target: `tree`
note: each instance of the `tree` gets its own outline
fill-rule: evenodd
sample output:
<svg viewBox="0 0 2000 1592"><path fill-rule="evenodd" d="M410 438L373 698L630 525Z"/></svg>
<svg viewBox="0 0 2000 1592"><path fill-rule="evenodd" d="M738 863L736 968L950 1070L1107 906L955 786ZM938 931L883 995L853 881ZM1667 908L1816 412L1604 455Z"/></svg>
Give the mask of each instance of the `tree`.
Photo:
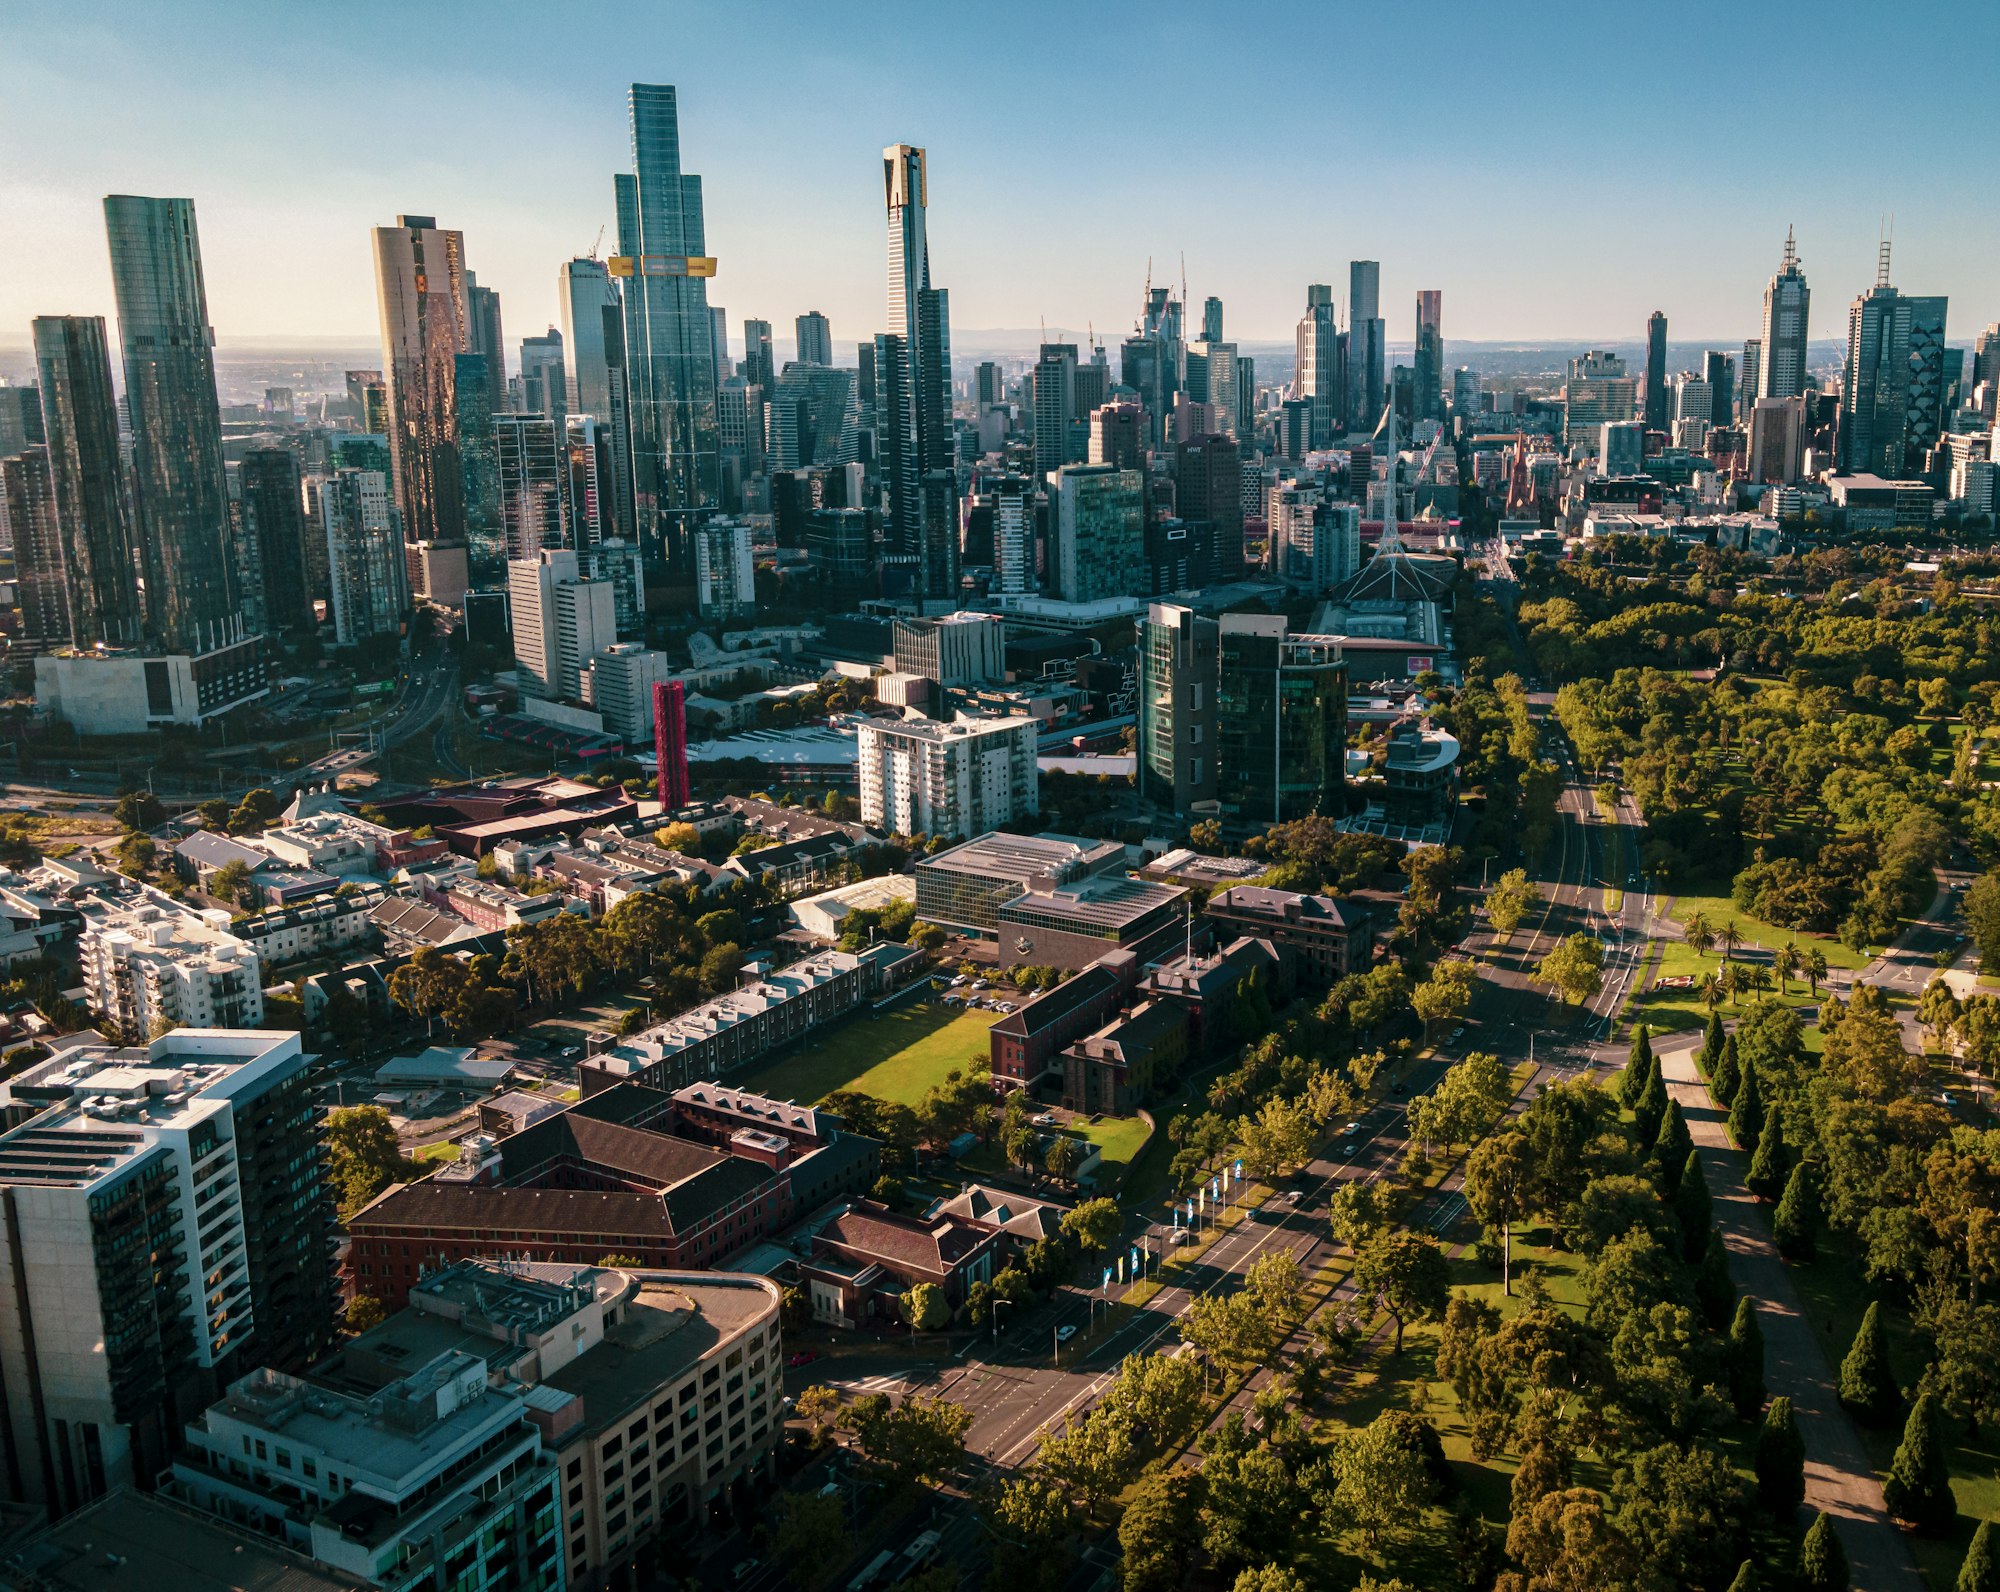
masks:
<svg viewBox="0 0 2000 1592"><path fill-rule="evenodd" d="M1732 959L1734 950L1742 943L1742 936L1734 920L1730 919L1725 922L1721 929L1716 932L1716 940L1722 945L1725 963Z"/></svg>
<svg viewBox="0 0 2000 1592"><path fill-rule="evenodd" d="M1787 981L1799 971L1802 964L1802 956L1795 942L1789 941L1774 954L1773 966L1779 980L1780 994L1787 993Z"/></svg>
<svg viewBox="0 0 2000 1592"><path fill-rule="evenodd" d="M388 976L387 987L390 998L412 1017L422 1017L429 1037L435 1021L460 995L467 978L467 966L455 956L435 946L422 946Z"/></svg>
<svg viewBox="0 0 2000 1592"><path fill-rule="evenodd" d="M1804 1497L1805 1446L1797 1428L1792 1399L1781 1395L1771 1400L1756 1444L1754 1465L1759 1501L1768 1513L1780 1523L1787 1523Z"/></svg>
<svg viewBox="0 0 2000 1592"><path fill-rule="evenodd" d="M1059 1133L1052 1135L1044 1156L1044 1168L1050 1176L1065 1182L1072 1181L1085 1160L1086 1152L1083 1142L1069 1134Z"/></svg>
<svg viewBox="0 0 2000 1592"><path fill-rule="evenodd" d="M1036 1468L1076 1497L1085 1514L1096 1514L1129 1482L1135 1459L1131 1422L1119 1412L1100 1408L1082 1417L1067 1416L1059 1430L1041 1429Z"/></svg>
<svg viewBox="0 0 2000 1592"><path fill-rule="evenodd" d="M1798 1574L1795 1582L1798 1592L1851 1592L1848 1563L1844 1548L1829 1516L1821 1512L1816 1516L1801 1545Z"/></svg>
<svg viewBox="0 0 2000 1592"><path fill-rule="evenodd" d="M1359 1531L1370 1550L1378 1547L1385 1535L1412 1524L1430 1504L1435 1488L1421 1451L1407 1442L1395 1418L1405 1412L1383 1412L1367 1426L1336 1439L1327 1461L1333 1484L1326 1495L1330 1515L1345 1527Z"/></svg>
<svg viewBox="0 0 2000 1592"><path fill-rule="evenodd" d="M1703 1042L1697 1058L1698 1067L1703 1076L1712 1079L1720 1059L1727 1035L1719 1014L1710 1011Z"/></svg>
<svg viewBox="0 0 2000 1592"><path fill-rule="evenodd" d="M941 1397L911 1397L893 1410L864 1397L850 1407L860 1448L868 1458L887 1467L903 1485L933 1484L949 1476L963 1460L965 1434L971 1423L972 1411Z"/></svg>
<svg viewBox="0 0 2000 1592"><path fill-rule="evenodd" d="M1073 1514L1067 1493L1049 1478L1032 1470L1002 1488L992 1504L991 1529L997 1540L991 1584L1021 1592L1057 1592L1065 1580L1069 1560L1064 1546L1073 1528Z"/></svg>
<svg viewBox="0 0 2000 1592"><path fill-rule="evenodd" d="M1723 1351L1724 1369L1731 1399L1740 1417L1747 1419L1764 1403L1766 1391L1764 1378L1765 1358L1764 1340L1753 1301L1747 1296L1739 1301Z"/></svg>
<svg viewBox="0 0 2000 1592"><path fill-rule="evenodd" d="M1753 1561L1746 1559L1741 1563L1736 1576L1729 1585L1728 1592L1761 1592L1761 1584Z"/></svg>
<svg viewBox="0 0 2000 1592"><path fill-rule="evenodd" d="M1901 1392L1890 1365L1879 1302L1870 1302L1840 1370L1839 1400L1868 1425L1887 1426L1901 1407Z"/></svg>
<svg viewBox="0 0 2000 1592"><path fill-rule="evenodd" d="M1411 1322L1438 1319L1443 1313L1450 1298L1449 1275L1444 1255L1435 1240L1426 1235L1391 1233L1376 1238L1358 1257L1354 1272L1357 1292L1386 1308L1396 1325L1395 1354L1401 1356L1406 1325Z"/></svg>
<svg viewBox="0 0 2000 1592"><path fill-rule="evenodd" d="M1121 1584L1124 1592L1175 1592L1185 1584L1196 1563L1202 1540L1201 1510L1206 1491L1202 1473L1172 1466L1148 1474L1133 1488L1120 1517L1117 1536L1122 1553Z"/></svg>
<svg viewBox="0 0 2000 1592"><path fill-rule="evenodd" d="M1511 1295L1511 1225L1529 1208L1535 1182L1535 1157L1525 1135L1515 1130L1491 1136L1474 1146L1466 1162L1463 1191L1474 1216L1489 1228L1497 1228L1503 1241L1503 1295ZM1358 1186L1350 1182L1342 1190Z"/></svg>
<svg viewBox="0 0 2000 1592"><path fill-rule="evenodd" d="M1525 1592L1560 1592L1572 1588L1590 1588L1597 1592L1625 1592L1633 1586L1637 1567L1631 1546L1607 1517L1602 1496L1586 1487L1551 1491L1535 1501L1529 1510L1514 1512L1507 1533L1507 1551L1523 1568L1528 1579L1511 1583Z"/></svg>
<svg viewBox="0 0 2000 1592"><path fill-rule="evenodd" d="M254 898L254 888L251 883L251 870L242 859L233 859L210 875L208 893L217 900L234 905L248 905L253 903L245 900L246 895Z"/></svg>
<svg viewBox="0 0 2000 1592"><path fill-rule="evenodd" d="M1828 960L1823 950L1817 946L1812 946L1806 952L1803 959L1803 971L1808 979L1812 995L1816 1000L1819 986L1825 981L1828 974Z"/></svg>
<svg viewBox="0 0 2000 1592"><path fill-rule="evenodd" d="M1712 1204L1697 1151L1690 1149L1685 1157L1673 1198L1673 1207L1680 1234L1682 1259L1689 1265L1697 1265L1707 1247L1713 1228Z"/></svg>
<svg viewBox="0 0 2000 1592"><path fill-rule="evenodd" d="M1437 963L1430 977L1411 990L1411 1003L1416 1016L1424 1023L1426 1037L1433 1035L1439 1026L1462 1016L1468 1008L1476 978L1473 964L1460 960L1448 960Z"/></svg>
<svg viewBox="0 0 2000 1592"><path fill-rule="evenodd" d="M166 812L160 801L149 791L133 791L120 797L114 809L113 818L127 831L148 831L159 827L166 822Z"/></svg>
<svg viewBox="0 0 2000 1592"><path fill-rule="evenodd" d="M1259 1567L1246 1568L1239 1572L1229 1592L1307 1592L1306 1584L1294 1570L1273 1562Z"/></svg>
<svg viewBox="0 0 2000 1592"><path fill-rule="evenodd" d="M1550 986L1565 1002L1582 1005L1602 991L1604 954L1603 943L1589 934L1576 933L1568 936L1537 964L1534 975L1535 981Z"/></svg>
<svg viewBox="0 0 2000 1592"><path fill-rule="evenodd" d="M814 1384L802 1390L797 1397L795 1409L797 1415L811 1424L815 1444L823 1442L828 1431L839 1416L841 1401L838 1391L828 1384Z"/></svg>
<svg viewBox="0 0 2000 1592"><path fill-rule="evenodd" d="M1817 1256L1817 1235L1821 1220L1821 1208L1815 1176L1810 1163L1802 1162L1791 1171L1773 1220L1774 1237L1782 1255L1797 1262L1809 1262Z"/></svg>
<svg viewBox="0 0 2000 1592"><path fill-rule="evenodd" d="M328 1173L338 1194L339 1213L345 1222L392 1183L406 1181L413 1170L404 1158L388 1112L379 1106L338 1107L326 1115L324 1136L329 1152Z"/></svg>
<svg viewBox="0 0 2000 1592"><path fill-rule="evenodd" d="M1773 1102L1768 1109L1764 1126L1746 1181L1747 1187L1762 1199L1771 1200L1778 1198L1785 1188L1789 1169L1789 1158L1784 1139L1782 1102Z"/></svg>
<svg viewBox="0 0 2000 1592"><path fill-rule="evenodd" d="M1957 1511L1940 1425L1941 1418L1936 1396L1923 1392L1911 1408L1902 1439L1883 1485L1885 1503L1891 1514L1928 1533L1942 1532L1956 1520Z"/></svg>
<svg viewBox="0 0 2000 1592"><path fill-rule="evenodd" d="M1721 1331L1732 1317L1735 1290L1728 1273L1726 1250L1721 1235L1710 1228L1706 1245L1694 1278L1694 1292L1701 1318L1712 1331Z"/></svg>
<svg viewBox="0 0 2000 1592"><path fill-rule="evenodd" d="M1634 1112L1634 1134L1640 1145L1649 1145L1656 1139L1670 1103L1662 1073L1654 1068Z"/></svg>
<svg viewBox="0 0 2000 1592"><path fill-rule="evenodd" d="M1690 916L1684 927L1683 938L1696 952L1698 957L1705 956L1715 943L1716 935L1705 913L1698 911Z"/></svg>
<svg viewBox="0 0 2000 1592"><path fill-rule="evenodd" d="M1373 1182L1351 1179L1342 1181L1329 1202L1330 1226L1335 1238L1357 1254L1375 1235L1395 1222L1400 1202L1395 1189L1386 1179Z"/></svg>
<svg viewBox="0 0 2000 1592"><path fill-rule="evenodd" d="M349 1333L360 1334L380 1325L386 1318L386 1310L380 1299L365 1294L358 1294L348 1302L344 1312L344 1324Z"/></svg>
<svg viewBox="0 0 2000 1592"><path fill-rule="evenodd" d="M932 1283L917 1283L904 1291L899 1300L899 1311L904 1322L915 1332L935 1332L943 1329L951 1319L951 1307L941 1288Z"/></svg>
<svg viewBox="0 0 2000 1592"><path fill-rule="evenodd" d="M1671 1199L1677 1194L1684 1171L1693 1152L1692 1139L1677 1101L1669 1100L1653 1142L1653 1153L1658 1169L1658 1179L1663 1195Z"/></svg>
<svg viewBox="0 0 2000 1592"><path fill-rule="evenodd" d="M1506 871L1487 894L1486 903L1487 918L1495 932L1503 939L1511 936L1528 912L1541 901L1540 891L1529 879L1524 869L1517 868Z"/></svg>
<svg viewBox="0 0 2000 1592"><path fill-rule="evenodd" d="M1744 1065L1741 1083L1735 1095L1727 1125L1731 1137L1740 1149L1755 1151L1764 1119L1762 1095L1756 1065Z"/></svg>
<svg viewBox="0 0 2000 1592"><path fill-rule="evenodd" d="M1740 1089L1742 1073L1739 1063L1739 1051L1734 1034L1726 1036L1720 1049L1717 1063L1711 1075L1711 1092L1718 1103L1726 1109L1732 1106Z"/></svg>
<svg viewBox="0 0 2000 1592"><path fill-rule="evenodd" d="M667 825L655 832L654 839L663 849L682 854L689 854L699 850L701 842L700 834L692 823L676 822Z"/></svg>
<svg viewBox="0 0 2000 1592"><path fill-rule="evenodd" d="M1088 1254L1101 1254L1116 1245L1123 1230L1124 1218L1115 1201L1101 1197L1086 1201L1064 1214L1060 1224L1062 1232Z"/></svg>
<svg viewBox="0 0 2000 1592"><path fill-rule="evenodd" d="M1662 1443L1632 1455L1612 1492L1620 1501L1614 1522L1642 1564L1671 1567L1674 1580L1682 1586L1711 1587L1719 1585L1741 1550L1739 1523L1747 1491L1731 1466L1714 1447L1703 1444Z"/></svg>
<svg viewBox="0 0 2000 1592"><path fill-rule="evenodd" d="M844 1558L850 1549L843 1504L839 1496L825 1497L813 1493L785 1492L779 1496L771 1541L774 1554L797 1585L805 1589L814 1586L826 1570Z"/></svg>
<svg viewBox="0 0 2000 1592"><path fill-rule="evenodd" d="M1988 873L1973 882L1963 897L1962 908L1980 957L1982 972L2000 972L2000 873Z"/></svg>
<svg viewBox="0 0 2000 1592"><path fill-rule="evenodd" d="M2000 1592L2000 1548L1996 1548L1993 1524L1990 1519L1982 1519L1975 1531L1957 1580L1954 1592Z"/></svg>
<svg viewBox="0 0 2000 1592"><path fill-rule="evenodd" d="M1626 1067L1620 1075L1618 1086L1620 1103L1628 1109L1635 1109L1641 1097L1645 1094L1657 1067L1650 1041L1650 1028L1642 1023L1636 1029Z"/></svg>

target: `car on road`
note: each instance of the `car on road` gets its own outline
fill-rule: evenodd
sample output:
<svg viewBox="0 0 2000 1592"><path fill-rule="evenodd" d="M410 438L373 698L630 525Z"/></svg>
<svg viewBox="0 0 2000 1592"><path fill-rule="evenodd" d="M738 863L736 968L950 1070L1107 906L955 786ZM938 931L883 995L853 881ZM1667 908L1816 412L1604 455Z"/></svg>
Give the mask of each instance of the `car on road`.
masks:
<svg viewBox="0 0 2000 1592"><path fill-rule="evenodd" d="M1302 1191L1294 1189L1287 1192L1283 1197L1284 1203L1290 1206L1297 1206L1302 1200Z"/></svg>
<svg viewBox="0 0 2000 1592"><path fill-rule="evenodd" d="M1350 1141L1341 1146L1340 1153L1343 1158L1352 1158L1355 1154L1358 1146L1355 1141Z"/></svg>
<svg viewBox="0 0 2000 1592"><path fill-rule="evenodd" d="M1176 1228L1172 1231L1169 1241L1170 1245L1178 1247L1193 1241L1193 1234L1186 1228Z"/></svg>
<svg viewBox="0 0 2000 1592"><path fill-rule="evenodd" d="M761 1565L761 1560L755 1557L750 1557L737 1562L732 1569L731 1574L732 1582L739 1585L751 1578Z"/></svg>
<svg viewBox="0 0 2000 1592"><path fill-rule="evenodd" d="M787 1363L788 1368L798 1368L813 1363L818 1358L817 1354L811 1351L801 1351L789 1357Z"/></svg>
<svg viewBox="0 0 2000 1592"><path fill-rule="evenodd" d="M562 1048L558 1053L559 1059L571 1061L580 1059L583 1055L582 1047L571 1045Z"/></svg>
<svg viewBox="0 0 2000 1592"><path fill-rule="evenodd" d="M1034 1124L1038 1126L1050 1126L1055 1125L1058 1119L1053 1112L1044 1111L1033 1118Z"/></svg>
<svg viewBox="0 0 2000 1592"><path fill-rule="evenodd" d="M1056 1330L1056 1342L1061 1343L1066 1343L1074 1337L1077 1329L1073 1324L1064 1324Z"/></svg>
<svg viewBox="0 0 2000 1592"><path fill-rule="evenodd" d="M1359 1133L1362 1125L1359 1121L1349 1121L1342 1130L1343 1137L1350 1137Z"/></svg>
<svg viewBox="0 0 2000 1592"><path fill-rule="evenodd" d="M1448 1037L1448 1043L1456 1044L1465 1038L1466 1031L1465 1026L1461 1025L1454 1028Z"/></svg>

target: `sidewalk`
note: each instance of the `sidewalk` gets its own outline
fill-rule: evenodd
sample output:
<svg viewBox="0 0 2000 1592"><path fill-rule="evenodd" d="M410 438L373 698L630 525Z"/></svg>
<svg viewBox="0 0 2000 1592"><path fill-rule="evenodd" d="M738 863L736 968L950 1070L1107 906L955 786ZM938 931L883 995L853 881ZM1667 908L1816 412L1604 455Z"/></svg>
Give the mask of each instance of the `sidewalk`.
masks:
<svg viewBox="0 0 2000 1592"><path fill-rule="evenodd" d="M1766 1382L1772 1394L1790 1396L1806 1451L1806 1505L1835 1517L1851 1565L1853 1586L1873 1592L1924 1592L1925 1585L1902 1534L1886 1514L1881 1486L1860 1438L1837 1396L1837 1379L1804 1315L1785 1262L1777 1254L1766 1219L1743 1184L1748 1158L1729 1146L1724 1119L1695 1069L1693 1050L1680 1050L1659 1058L1671 1097L1679 1103L1702 1163L1738 1293L1755 1301L1766 1347Z"/></svg>

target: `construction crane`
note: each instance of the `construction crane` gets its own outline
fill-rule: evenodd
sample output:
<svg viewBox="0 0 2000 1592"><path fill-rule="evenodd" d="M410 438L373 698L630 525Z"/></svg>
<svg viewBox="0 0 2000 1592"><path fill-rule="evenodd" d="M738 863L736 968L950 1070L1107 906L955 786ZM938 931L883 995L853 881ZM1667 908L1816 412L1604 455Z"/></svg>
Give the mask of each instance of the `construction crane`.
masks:
<svg viewBox="0 0 2000 1592"><path fill-rule="evenodd" d="M606 228L602 223L598 233L590 249L587 257L595 262L599 257L599 250L601 246Z"/></svg>

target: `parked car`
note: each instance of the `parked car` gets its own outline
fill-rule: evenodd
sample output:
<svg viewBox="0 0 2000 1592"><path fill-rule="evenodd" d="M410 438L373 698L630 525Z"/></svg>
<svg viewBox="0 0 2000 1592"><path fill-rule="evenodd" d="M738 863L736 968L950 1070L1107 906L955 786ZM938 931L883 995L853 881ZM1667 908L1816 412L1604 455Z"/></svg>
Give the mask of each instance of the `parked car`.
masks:
<svg viewBox="0 0 2000 1592"><path fill-rule="evenodd" d="M1073 1324L1065 1324L1056 1329L1056 1340L1060 1343L1066 1343L1074 1337L1077 1329Z"/></svg>

